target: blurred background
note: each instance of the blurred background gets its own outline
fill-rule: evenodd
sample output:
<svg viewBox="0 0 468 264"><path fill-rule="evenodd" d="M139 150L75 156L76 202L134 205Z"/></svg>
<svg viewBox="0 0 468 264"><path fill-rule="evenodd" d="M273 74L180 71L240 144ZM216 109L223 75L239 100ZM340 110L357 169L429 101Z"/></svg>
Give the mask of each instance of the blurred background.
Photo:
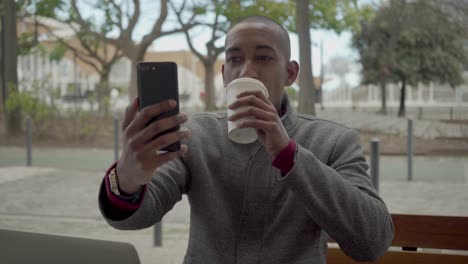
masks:
<svg viewBox="0 0 468 264"><path fill-rule="evenodd" d="M369 172L392 213L406 213L468 216L468 63L468 0L342 0L254 1L190 0L0 0L0 224L0 228L131 242L136 246L143 263L181 263L185 253L189 226L189 207L185 197L164 219L162 225L162 246L154 246L153 230L121 231L110 229L102 219L97 208L97 190L107 167L118 158L122 147L120 125L124 109L136 94L136 64L141 61L175 61L178 65L180 108L187 113L224 110L225 106L221 67L224 61L224 36L232 22L241 17L254 14L268 16L287 28L291 37L292 58L300 63L301 72L295 84L285 89L296 110L346 125L359 131L366 155L374 170Z"/></svg>

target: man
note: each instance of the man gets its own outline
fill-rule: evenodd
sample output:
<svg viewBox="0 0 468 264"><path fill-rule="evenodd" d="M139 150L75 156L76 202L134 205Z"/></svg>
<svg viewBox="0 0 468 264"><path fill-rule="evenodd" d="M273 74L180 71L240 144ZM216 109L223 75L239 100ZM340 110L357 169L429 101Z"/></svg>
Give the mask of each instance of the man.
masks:
<svg viewBox="0 0 468 264"><path fill-rule="evenodd" d="M203 113L193 115L180 131L154 138L159 133L188 120L184 114L156 122L145 128L145 124L153 117L174 107L176 102L167 101L138 112L136 99L127 110L123 123L124 150L121 159L109 169L99 195L101 212L110 225L119 229L140 229L149 227L158 221L186 194L191 206L189 244L184 263L326 263L327 234L336 240L345 253L358 261L375 260L385 252L394 236L391 218L384 203L373 188L366 172L368 167L363 156L357 133L352 129L308 115L297 115L290 106L283 88L294 83L299 70L297 62L290 60L290 43L287 31L275 22L265 17L254 16L242 19L233 25L227 34L225 46L226 59L222 69L224 85L239 77L255 78L264 83L269 93L268 99L261 93L244 93L229 107L233 109L246 105L245 110L231 117L232 122L244 116L256 117L242 123L242 127L256 128L260 139L252 144L235 144L227 138L227 117L225 113ZM180 139L184 143L180 151L156 155L155 151ZM111 183L115 188L118 182L119 190L112 192Z"/></svg>

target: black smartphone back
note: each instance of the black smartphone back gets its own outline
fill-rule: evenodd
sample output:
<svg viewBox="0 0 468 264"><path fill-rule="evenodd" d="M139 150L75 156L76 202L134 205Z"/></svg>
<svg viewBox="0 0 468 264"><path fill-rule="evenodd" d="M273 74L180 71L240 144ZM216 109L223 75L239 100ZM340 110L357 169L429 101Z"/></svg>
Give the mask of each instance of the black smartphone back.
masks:
<svg viewBox="0 0 468 264"><path fill-rule="evenodd" d="M141 110L148 106L170 99L177 101L177 106L170 111L154 117L147 125L153 121L175 115L179 113L178 81L177 72L177 64L173 62L141 62L137 64L137 81L139 100L139 106ZM176 151L180 149L180 142L177 142L166 147L161 150L172 151ZM178 130L179 126L173 128L163 132L157 136Z"/></svg>

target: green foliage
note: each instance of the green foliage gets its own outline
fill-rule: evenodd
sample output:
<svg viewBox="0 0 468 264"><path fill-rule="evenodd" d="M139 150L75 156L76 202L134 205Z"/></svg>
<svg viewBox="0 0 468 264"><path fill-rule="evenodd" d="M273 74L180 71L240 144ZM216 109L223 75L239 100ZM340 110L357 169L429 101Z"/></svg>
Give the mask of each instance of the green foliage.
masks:
<svg viewBox="0 0 468 264"><path fill-rule="evenodd" d="M103 44L103 42L94 37L90 32L83 30L79 30L81 31L76 32L75 36L79 39L80 43L85 46L90 47L92 50L97 51L101 44L102 46ZM103 34L106 34L105 30L108 30L104 28L108 26L106 25L107 26L103 26L102 30Z"/></svg>
<svg viewBox="0 0 468 264"><path fill-rule="evenodd" d="M220 6L222 13L228 20L232 22L240 18L252 15L260 15L268 17L283 25L289 29L294 28L294 10L295 6L293 1L285 1L277 0L273 1L267 0L253 0L251 1L227 1L224 5Z"/></svg>
<svg viewBox="0 0 468 264"><path fill-rule="evenodd" d="M358 30L360 26L359 22L370 18L374 12L373 8L369 4L359 5L354 1L344 0L310 0L309 8L310 12L310 18L311 28L316 29L327 29L340 33L346 30ZM295 10L296 1L291 1L277 0L273 1L269 0L252 0L250 1L230 1L222 7L224 11L223 13L229 21L234 21L241 17L252 15L262 15L270 18L285 26L289 30L297 33L295 21L296 17Z"/></svg>
<svg viewBox="0 0 468 264"><path fill-rule="evenodd" d="M197 5L199 6L194 6L193 9L193 13L196 15L203 15L207 13L207 7L205 6Z"/></svg>
<svg viewBox="0 0 468 264"><path fill-rule="evenodd" d="M298 97L298 92L295 88L288 86L289 87L285 87L285 89L289 99L292 101L297 101Z"/></svg>
<svg viewBox="0 0 468 264"><path fill-rule="evenodd" d="M60 10L63 10L63 8L65 4L63 0L38 0L40 1L36 1L36 14L41 16L48 17L55 17L56 12Z"/></svg>
<svg viewBox="0 0 468 264"><path fill-rule="evenodd" d="M104 12L104 19L105 17L104 23L101 24L98 31L105 35L113 30L115 26L118 26L119 22L121 22L123 18L122 18L121 14L117 11L109 0L98 0L95 6L97 10L100 10Z"/></svg>
<svg viewBox="0 0 468 264"><path fill-rule="evenodd" d="M35 134L41 136L47 133L47 131L50 127L58 112L55 106L50 104L47 104L44 99L39 97L40 89L37 85L33 85L34 88L33 91L25 92L19 91L15 88L13 84L9 84L9 95L5 103L5 107L7 112L21 111L22 115L26 115L31 117L35 130Z"/></svg>
<svg viewBox="0 0 468 264"><path fill-rule="evenodd" d="M60 98L60 89L47 88L46 82L36 82L31 85L31 90L17 92L18 89L14 89L14 84L9 84L9 89L10 93L5 105L7 112L11 112L16 110L20 110L23 116L30 116L33 126L33 136L41 138L52 138L74 140L93 140L99 131L104 128L100 120L105 117L97 116L93 110L84 110L79 107L73 108L68 110L60 109L53 103L55 99ZM44 97L44 94L48 94L48 97Z"/></svg>
<svg viewBox="0 0 468 264"><path fill-rule="evenodd" d="M373 19L363 24L363 28L354 35L353 44L360 53L360 60L363 67L363 83L367 84L371 83L376 84L383 80L388 81L404 81L414 85L421 82L426 83L432 82L447 83L453 86L463 83L462 74L462 65L467 64L468 59L462 43L466 36L462 33L467 31L463 25L452 19L450 15L443 12L436 2L426 1L416 1L409 3L392 0L389 5L380 8Z"/></svg>
<svg viewBox="0 0 468 264"><path fill-rule="evenodd" d="M17 0L16 3L17 11L25 11L31 14L38 16L54 18L59 11L64 11L65 5L65 0Z"/></svg>
<svg viewBox="0 0 468 264"><path fill-rule="evenodd" d="M63 0L39 0L35 1L31 0L20 0L16 2L16 8L18 13L25 17L33 17L34 21L39 17L44 17L55 18L57 12L63 11L64 5L65 5ZM38 42L37 37L37 27L31 32L23 32L18 38L18 56L23 56L30 53L39 51L45 54L45 48ZM36 27L39 25L38 23L34 25Z"/></svg>
<svg viewBox="0 0 468 264"><path fill-rule="evenodd" d="M50 105L45 102L45 98L40 98L41 90L40 84L37 83L33 84L33 90L28 92L24 91L18 91L14 84L9 83L8 87L9 93L9 97L7 98L5 106L7 111L10 112L17 110L21 110L25 114L29 115L35 119L42 119L47 118L54 113L55 109L55 105Z"/></svg>
<svg viewBox="0 0 468 264"><path fill-rule="evenodd" d="M30 44L33 43L34 43L35 39L35 37L34 33L30 32L23 32L18 38L18 56L23 56L30 53L31 49L35 46Z"/></svg>
<svg viewBox="0 0 468 264"><path fill-rule="evenodd" d="M333 30L339 33L349 28L354 28L357 24L358 20L360 17L360 11L357 7L353 1L345 0L311 0L309 5L310 15L311 27L317 29L326 29Z"/></svg>
<svg viewBox="0 0 468 264"><path fill-rule="evenodd" d="M67 50L67 47L61 42L59 42L53 49L49 54L49 59L52 61L60 61L64 56Z"/></svg>
<svg viewBox="0 0 468 264"><path fill-rule="evenodd" d="M35 120L42 120L49 117L53 112L53 108L27 93L23 92L17 92L19 93L14 93L9 96L6 103L6 108L8 112L11 112L18 109L22 109L22 112L30 116Z"/></svg>

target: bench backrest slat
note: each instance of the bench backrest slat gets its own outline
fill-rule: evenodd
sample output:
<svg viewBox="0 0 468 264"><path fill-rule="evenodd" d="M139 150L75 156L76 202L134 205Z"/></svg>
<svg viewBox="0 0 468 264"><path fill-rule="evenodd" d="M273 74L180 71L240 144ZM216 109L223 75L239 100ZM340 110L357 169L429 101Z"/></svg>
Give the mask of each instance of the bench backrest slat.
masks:
<svg viewBox="0 0 468 264"><path fill-rule="evenodd" d="M395 229L395 235L391 245L396 247L417 248L443 249L454 250L460 250L465 251L461 254L432 253L411 251L395 250L387 251L383 257L375 263L384 264L396 263L401 264L411 264L416 263L433 264L440 263L463 264L468 263L468 223L468 217L444 216L414 215L392 214L392 217ZM357 263L347 256L338 248L334 247L328 248L327 263L334 264L353 264Z"/></svg>
<svg viewBox="0 0 468 264"><path fill-rule="evenodd" d="M401 251L387 251L384 256L375 262L364 262L367 263L390 264L439 264L443 263L458 264L464 264L468 263L468 255L457 255L438 253L413 252ZM353 264L364 263L362 262L356 262L346 255L338 248L329 248L327 258L327 263L332 264Z"/></svg>
<svg viewBox="0 0 468 264"><path fill-rule="evenodd" d="M444 249L463 250L468 250L468 217L444 216L412 215L392 214L392 217L395 229L395 235L392 246Z"/></svg>

